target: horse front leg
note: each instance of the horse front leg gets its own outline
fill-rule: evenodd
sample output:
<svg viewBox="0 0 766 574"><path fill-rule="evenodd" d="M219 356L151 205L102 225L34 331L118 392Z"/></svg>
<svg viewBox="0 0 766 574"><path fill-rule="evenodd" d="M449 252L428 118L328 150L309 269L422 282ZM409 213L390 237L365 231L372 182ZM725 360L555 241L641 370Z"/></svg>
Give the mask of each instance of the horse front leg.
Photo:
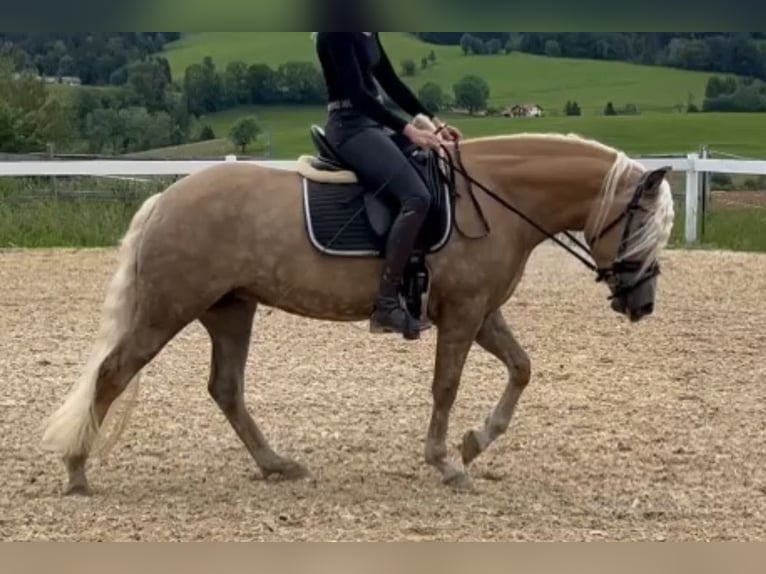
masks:
<svg viewBox="0 0 766 574"><path fill-rule="evenodd" d="M462 444L462 457L464 465L469 465L498 438L507 432L517 405L531 377L531 364L528 356L514 337L499 309L488 317L477 335L476 341L480 346L503 362L508 369L509 377L507 385L498 403L482 429L469 431L464 437Z"/></svg>
<svg viewBox="0 0 766 574"><path fill-rule="evenodd" d="M425 459L428 464L434 467L441 473L443 482L457 490L467 490L471 488L471 481L466 472L448 458L446 439L449 425L449 416L457 395L462 374L467 357L481 323L481 318L477 318L474 313L453 311L439 321L437 341L436 359L432 391L433 395L433 409L426 442Z"/></svg>

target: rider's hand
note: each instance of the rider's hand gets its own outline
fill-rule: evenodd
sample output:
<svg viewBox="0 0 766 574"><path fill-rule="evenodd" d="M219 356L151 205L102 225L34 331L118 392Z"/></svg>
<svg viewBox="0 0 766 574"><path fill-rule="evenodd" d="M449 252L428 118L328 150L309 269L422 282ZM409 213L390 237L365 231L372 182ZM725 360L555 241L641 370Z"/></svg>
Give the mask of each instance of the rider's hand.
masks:
<svg viewBox="0 0 766 574"><path fill-rule="evenodd" d="M420 129L409 123L404 130L404 135L414 144L425 149L441 150L441 142L438 136L427 130Z"/></svg>
<svg viewBox="0 0 766 574"><path fill-rule="evenodd" d="M452 126L448 125L438 134L443 137L445 140L454 142L463 139L463 134L456 128Z"/></svg>
<svg viewBox="0 0 766 574"><path fill-rule="evenodd" d="M456 128L438 120L439 122L439 127L437 130L437 134L440 139L447 142L455 142L460 140L463 138L463 134Z"/></svg>

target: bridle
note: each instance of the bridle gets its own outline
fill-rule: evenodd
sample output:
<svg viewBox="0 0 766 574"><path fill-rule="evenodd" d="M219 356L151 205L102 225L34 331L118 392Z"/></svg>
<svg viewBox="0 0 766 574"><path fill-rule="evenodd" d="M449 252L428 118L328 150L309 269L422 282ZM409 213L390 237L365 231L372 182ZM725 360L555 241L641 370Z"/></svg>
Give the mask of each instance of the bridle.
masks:
<svg viewBox="0 0 766 574"><path fill-rule="evenodd" d="M464 233L469 239L479 239L487 236L491 231L490 225L473 191L473 186L478 187L502 206L520 217L578 260L587 268L596 274L597 283L605 282L610 285L612 292L610 300L626 297L640 286L659 275L661 271L659 263L655 261L646 267L639 277L630 282L626 280L625 275L638 273L644 265L642 261L625 260L624 256L628 249L631 229L638 212L647 212L640 204L646 190L646 176L642 177L636 187L632 199L620 215L608 225L603 228L598 235L589 241L594 246L625 220L625 224L616 257L610 267L600 267L590 260L595 261L592 250L568 231L562 234L589 257L583 255L544 228L525 214L472 177L463 165L459 142L454 142L455 159L443 144L441 159L445 159L449 166L449 186L454 194L458 195L455 174L459 173L468 183L468 194L482 221L486 233L479 237L471 237Z"/></svg>

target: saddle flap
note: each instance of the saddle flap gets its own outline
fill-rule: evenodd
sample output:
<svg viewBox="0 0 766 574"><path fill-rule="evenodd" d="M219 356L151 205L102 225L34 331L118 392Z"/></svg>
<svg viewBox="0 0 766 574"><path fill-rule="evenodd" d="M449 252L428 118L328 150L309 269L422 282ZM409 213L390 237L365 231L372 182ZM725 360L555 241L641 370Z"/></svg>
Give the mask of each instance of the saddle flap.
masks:
<svg viewBox="0 0 766 574"><path fill-rule="evenodd" d="M393 223L393 217L391 208L382 200L376 196L365 192L363 196L366 210L369 222L375 233L382 238L386 237Z"/></svg>

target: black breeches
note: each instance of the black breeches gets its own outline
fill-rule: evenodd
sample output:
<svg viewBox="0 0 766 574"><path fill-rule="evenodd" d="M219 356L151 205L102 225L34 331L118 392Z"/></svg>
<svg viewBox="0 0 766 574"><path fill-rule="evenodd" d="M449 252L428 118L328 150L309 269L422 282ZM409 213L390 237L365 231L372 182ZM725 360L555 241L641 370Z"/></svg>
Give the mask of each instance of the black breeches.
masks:
<svg viewBox="0 0 766 574"><path fill-rule="evenodd" d="M409 215L420 224L425 220L431 205L431 197L427 187L397 144L391 138L390 132L358 114L345 112L331 115L326 130L327 139L355 172L365 187L374 192L379 191L379 196L395 198L401 204L401 215Z"/></svg>

